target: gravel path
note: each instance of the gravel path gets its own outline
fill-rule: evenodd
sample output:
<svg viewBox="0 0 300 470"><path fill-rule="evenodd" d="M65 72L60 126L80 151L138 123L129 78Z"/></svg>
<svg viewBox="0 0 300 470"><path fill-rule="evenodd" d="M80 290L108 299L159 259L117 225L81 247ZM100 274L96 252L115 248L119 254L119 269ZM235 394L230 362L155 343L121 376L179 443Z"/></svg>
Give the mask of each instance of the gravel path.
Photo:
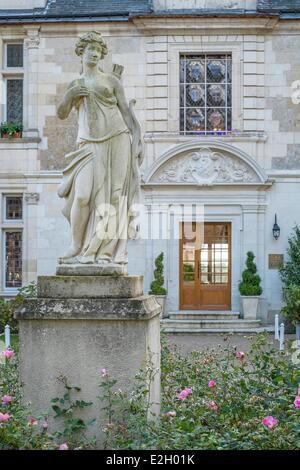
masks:
<svg viewBox="0 0 300 470"><path fill-rule="evenodd" d="M192 351L210 348L217 346L220 344L225 347L229 343L237 347L237 349L246 352L249 350L251 342L256 335L239 334L225 335L203 334L166 334L169 345L176 345L180 349L182 353L187 354ZM274 335L270 334L270 340L274 345L274 346L279 348L279 342L274 340ZM285 335L286 341L291 341L295 339L295 335Z"/></svg>

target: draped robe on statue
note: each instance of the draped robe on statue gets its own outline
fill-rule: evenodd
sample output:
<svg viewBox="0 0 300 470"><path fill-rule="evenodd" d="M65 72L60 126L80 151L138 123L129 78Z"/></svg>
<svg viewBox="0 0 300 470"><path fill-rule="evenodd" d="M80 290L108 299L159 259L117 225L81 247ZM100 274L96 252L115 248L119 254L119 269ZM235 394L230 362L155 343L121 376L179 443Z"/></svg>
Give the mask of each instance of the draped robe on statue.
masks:
<svg viewBox="0 0 300 470"><path fill-rule="evenodd" d="M134 238L136 234L134 205L139 199L139 183L137 162L131 152L131 138L127 127L120 113L115 95L107 88L98 84L93 88L89 88L89 96L77 100L74 104L78 110L79 123L78 140L79 147L77 151L71 153L65 156L70 162L63 172L63 178L58 191L59 196L65 198L66 205L63 209L63 214L71 224L71 212L76 196L75 188L79 175L83 176L84 184L91 188L88 222L84 233L80 252L77 256L78 261L82 263L93 263L105 260L117 263L127 263L127 238ZM71 86L77 85L86 86L83 78L72 82Z"/></svg>

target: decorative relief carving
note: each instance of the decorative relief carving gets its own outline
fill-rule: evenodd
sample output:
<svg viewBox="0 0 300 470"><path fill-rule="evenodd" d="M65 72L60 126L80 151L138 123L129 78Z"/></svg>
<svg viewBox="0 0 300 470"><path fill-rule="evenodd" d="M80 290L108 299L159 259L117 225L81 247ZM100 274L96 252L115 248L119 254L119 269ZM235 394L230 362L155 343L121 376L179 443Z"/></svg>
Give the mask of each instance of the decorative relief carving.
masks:
<svg viewBox="0 0 300 470"><path fill-rule="evenodd" d="M31 193L25 193L25 200L27 204L37 204L39 201L40 197L39 193L35 193L33 192Z"/></svg>
<svg viewBox="0 0 300 470"><path fill-rule="evenodd" d="M258 178L252 168L244 162L234 157L213 151L209 148L204 148L196 152L174 158L166 163L154 173L151 179L152 182L165 183L178 183L205 184L222 183L257 182Z"/></svg>
<svg viewBox="0 0 300 470"><path fill-rule="evenodd" d="M27 32L27 36L24 42L27 49L31 49L38 48L40 43L39 30L30 30L28 31Z"/></svg>

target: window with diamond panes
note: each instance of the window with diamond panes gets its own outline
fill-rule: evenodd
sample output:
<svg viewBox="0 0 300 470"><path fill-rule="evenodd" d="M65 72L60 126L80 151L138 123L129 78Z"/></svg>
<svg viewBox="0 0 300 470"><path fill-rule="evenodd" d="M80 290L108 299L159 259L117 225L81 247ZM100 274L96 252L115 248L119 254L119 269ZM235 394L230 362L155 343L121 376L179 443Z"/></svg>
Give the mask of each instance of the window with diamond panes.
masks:
<svg viewBox="0 0 300 470"><path fill-rule="evenodd" d="M23 66L23 44L7 44L6 47L6 66L9 67L18 68L22 68Z"/></svg>
<svg viewBox="0 0 300 470"><path fill-rule="evenodd" d="M21 220L22 218L22 207L23 205L22 196L6 196L5 199L5 219L8 220Z"/></svg>
<svg viewBox="0 0 300 470"><path fill-rule="evenodd" d="M22 123L23 119L23 79L7 79L7 121L17 123Z"/></svg>
<svg viewBox="0 0 300 470"><path fill-rule="evenodd" d="M22 286L22 232L18 231L5 231L5 288L18 288Z"/></svg>
<svg viewBox="0 0 300 470"><path fill-rule="evenodd" d="M186 134L194 134L225 135L231 132L232 110L232 62L231 55L220 55L203 54L199 55L181 55L180 62L180 132Z"/></svg>

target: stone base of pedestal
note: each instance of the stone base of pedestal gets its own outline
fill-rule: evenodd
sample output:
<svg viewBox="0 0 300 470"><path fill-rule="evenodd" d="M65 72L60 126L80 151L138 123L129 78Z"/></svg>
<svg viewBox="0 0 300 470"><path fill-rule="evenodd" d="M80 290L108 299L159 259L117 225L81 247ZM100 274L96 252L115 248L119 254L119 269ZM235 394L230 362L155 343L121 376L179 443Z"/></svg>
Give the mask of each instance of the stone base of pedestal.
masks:
<svg viewBox="0 0 300 470"><path fill-rule="evenodd" d="M74 276L65 276L39 277L38 282L38 299L27 299L15 317L19 320L20 334L20 366L21 380L24 384L24 402L31 402L35 412L39 414L50 412L52 398L62 397L65 392L63 384L58 378L62 376L66 377L70 385L81 387L81 392L75 397L94 404L82 410L81 416L85 419L95 418L96 422L88 432L89 437L96 436L99 450L102 448L104 437L103 431L106 421L103 410L105 403L97 397L102 396L100 369L106 368L111 378L117 379L116 388L129 392L134 388L134 377L144 365L151 363L156 373L149 392L152 405L151 412L158 415L160 408L160 307L153 296L142 295L142 277ZM51 427L60 426L50 416Z"/></svg>

